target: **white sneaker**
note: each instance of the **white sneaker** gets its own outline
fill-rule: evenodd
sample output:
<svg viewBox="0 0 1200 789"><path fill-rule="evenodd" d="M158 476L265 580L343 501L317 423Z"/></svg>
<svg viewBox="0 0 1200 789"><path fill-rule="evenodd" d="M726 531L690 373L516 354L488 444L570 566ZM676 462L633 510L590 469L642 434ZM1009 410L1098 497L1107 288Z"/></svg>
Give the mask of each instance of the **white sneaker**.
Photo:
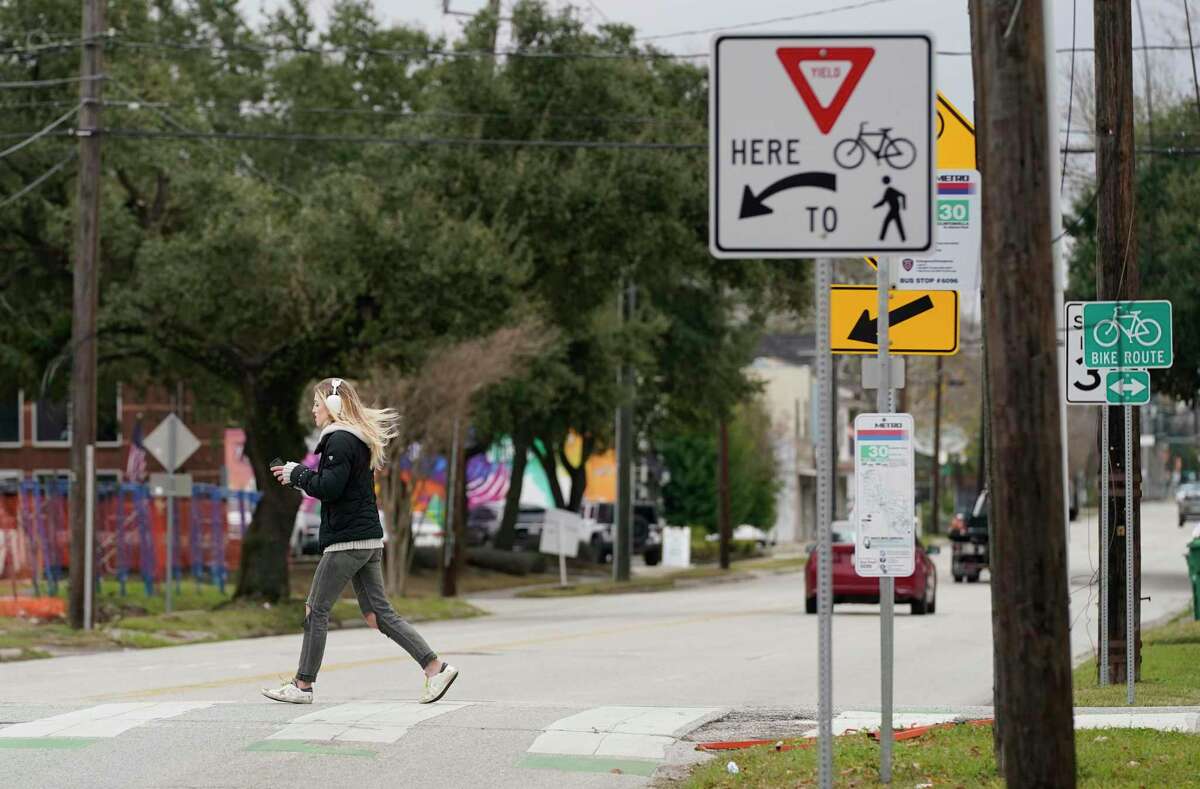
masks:
<svg viewBox="0 0 1200 789"><path fill-rule="evenodd" d="M315 691L306 691L302 690L296 686L294 681L290 681L279 688L271 689L264 688L261 692L266 697L276 701L297 704L312 704Z"/></svg>
<svg viewBox="0 0 1200 789"><path fill-rule="evenodd" d="M424 691L419 703L426 704L436 702L444 696L456 679L459 673L458 669L446 663L443 670L432 677L426 678Z"/></svg>

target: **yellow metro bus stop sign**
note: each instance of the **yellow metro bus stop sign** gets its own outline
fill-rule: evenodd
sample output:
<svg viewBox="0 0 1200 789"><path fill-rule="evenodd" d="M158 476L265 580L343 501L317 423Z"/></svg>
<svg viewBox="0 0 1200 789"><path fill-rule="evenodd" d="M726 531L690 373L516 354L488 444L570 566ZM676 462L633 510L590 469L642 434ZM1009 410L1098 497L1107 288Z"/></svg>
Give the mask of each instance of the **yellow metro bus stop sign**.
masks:
<svg viewBox="0 0 1200 789"><path fill-rule="evenodd" d="M975 134L973 125L940 91L937 93L935 130L936 134L936 158L938 170L971 170L976 168ZM877 267L876 257L867 257L866 260L873 269Z"/></svg>

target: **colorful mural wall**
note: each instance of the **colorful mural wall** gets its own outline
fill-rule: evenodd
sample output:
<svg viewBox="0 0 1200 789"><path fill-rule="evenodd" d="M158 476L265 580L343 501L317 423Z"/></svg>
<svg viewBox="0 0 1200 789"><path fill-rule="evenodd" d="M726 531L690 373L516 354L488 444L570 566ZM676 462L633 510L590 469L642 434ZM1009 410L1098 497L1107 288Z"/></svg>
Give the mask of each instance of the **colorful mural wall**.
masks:
<svg viewBox="0 0 1200 789"><path fill-rule="evenodd" d="M506 438L490 447L486 453L469 458L467 469L467 494L469 507L503 504L511 483L513 447L511 441ZM419 479L413 498L413 512L427 522L442 523L449 465L446 458L440 456L421 465L417 472ZM252 468L243 453L245 438L242 429L227 429L225 433L225 484L233 490L254 491L255 485ZM591 457L587 463L588 479L586 496L589 500L610 502L615 500L615 454L611 451ZM553 507L553 496L545 472L531 452L526 463L521 500L522 505ZM572 463L578 463L582 444L578 436L571 436L566 447L566 454ZM559 469L559 485L565 496L570 492L570 481L564 470ZM318 503L306 497L301 510L315 512ZM311 454L304 459L305 464L315 468L317 456Z"/></svg>

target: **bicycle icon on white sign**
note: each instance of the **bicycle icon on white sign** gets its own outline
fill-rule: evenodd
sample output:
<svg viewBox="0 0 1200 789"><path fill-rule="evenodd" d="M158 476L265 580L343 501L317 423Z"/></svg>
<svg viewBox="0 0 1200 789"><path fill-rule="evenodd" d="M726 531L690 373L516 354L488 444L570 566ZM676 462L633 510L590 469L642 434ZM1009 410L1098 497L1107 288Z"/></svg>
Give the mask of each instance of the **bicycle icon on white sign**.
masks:
<svg viewBox="0 0 1200 789"><path fill-rule="evenodd" d="M857 137L840 140L834 148L834 161L844 169L856 169L864 160L867 152L871 153L877 162L884 161L893 168L899 170L906 169L914 163L917 155L916 146L907 138L891 136L891 127L883 127L876 131L866 131L866 122L861 122ZM868 142L868 138L878 139L878 144L874 146Z"/></svg>
<svg viewBox="0 0 1200 789"><path fill-rule="evenodd" d="M1130 341L1140 344L1144 347L1154 347L1162 337L1162 327L1155 319L1142 319L1140 309L1123 313L1115 312L1113 318L1100 321L1093 327L1093 339L1101 348L1110 348L1117 344L1123 334Z"/></svg>

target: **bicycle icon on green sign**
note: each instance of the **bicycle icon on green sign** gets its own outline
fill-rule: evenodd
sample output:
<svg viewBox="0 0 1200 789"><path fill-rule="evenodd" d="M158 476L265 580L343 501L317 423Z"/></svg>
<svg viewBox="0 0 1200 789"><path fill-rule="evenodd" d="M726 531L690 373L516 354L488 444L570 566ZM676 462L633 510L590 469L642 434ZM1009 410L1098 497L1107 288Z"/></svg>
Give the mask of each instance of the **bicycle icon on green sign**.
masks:
<svg viewBox="0 0 1200 789"><path fill-rule="evenodd" d="M1152 318L1141 318L1141 309L1123 313L1115 311L1113 317L1099 322L1093 327L1093 339L1101 348L1110 348L1117 344L1123 335L1130 341L1145 347L1154 347L1162 337L1162 326Z"/></svg>
<svg viewBox="0 0 1200 789"><path fill-rule="evenodd" d="M878 164L881 159L894 169L901 170L906 169L914 163L917 155L917 148L909 139L890 136L891 127L883 127L876 131L866 131L866 122L861 122L858 134L855 138L846 138L838 142L834 149L834 161L844 169L855 169L863 163L867 152L871 153ZM867 138L878 139L878 144L873 146Z"/></svg>

